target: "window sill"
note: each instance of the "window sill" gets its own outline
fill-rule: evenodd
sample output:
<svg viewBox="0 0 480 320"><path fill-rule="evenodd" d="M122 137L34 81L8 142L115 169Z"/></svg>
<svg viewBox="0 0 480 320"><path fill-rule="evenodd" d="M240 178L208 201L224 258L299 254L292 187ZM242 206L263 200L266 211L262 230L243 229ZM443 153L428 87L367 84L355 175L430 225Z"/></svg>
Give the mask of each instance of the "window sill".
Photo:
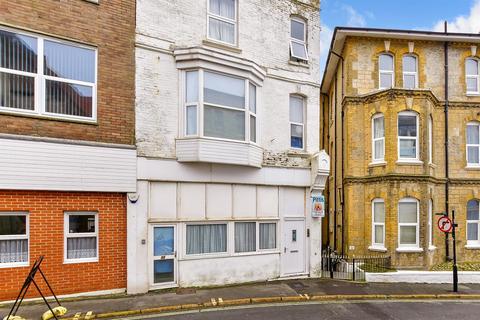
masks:
<svg viewBox="0 0 480 320"><path fill-rule="evenodd" d="M368 164L368 167L373 167L386 166L387 164L387 162L385 161L374 161L376 162L372 162Z"/></svg>
<svg viewBox="0 0 480 320"><path fill-rule="evenodd" d="M177 260L182 261L189 261L198 260L209 259L226 258L232 256L227 252L219 252L217 253L213 253L193 254L186 254L179 259Z"/></svg>
<svg viewBox="0 0 480 320"><path fill-rule="evenodd" d="M25 112L11 110L7 110L3 108L0 108L0 114L11 116L37 119L53 121L59 121L64 122L84 124L91 125L98 125L97 120L93 119L87 119L71 118L59 116L44 114Z"/></svg>
<svg viewBox="0 0 480 320"><path fill-rule="evenodd" d="M72 264L89 263L98 263L99 261L99 259L97 258L93 259L86 259L64 260L63 264Z"/></svg>
<svg viewBox="0 0 480 320"><path fill-rule="evenodd" d="M201 137L195 137L191 138L182 138L176 139L176 153L178 162L195 162L216 163L237 165L261 168L263 160L263 149L254 143L243 141L237 141L211 138Z"/></svg>
<svg viewBox="0 0 480 320"><path fill-rule="evenodd" d="M300 67L307 69L310 69L310 66L307 60L306 63L299 62L297 61L289 60L288 63L290 65Z"/></svg>
<svg viewBox="0 0 480 320"><path fill-rule="evenodd" d="M428 249L428 251L434 251L438 248L437 247L432 245L433 246L429 246Z"/></svg>
<svg viewBox="0 0 480 320"><path fill-rule="evenodd" d="M274 249L268 250L269 249L264 249L259 251L253 252L237 252L233 253L230 257L234 257L253 256L263 255L272 254L280 254L280 252L278 249Z"/></svg>
<svg viewBox="0 0 480 320"><path fill-rule="evenodd" d="M423 165L423 161L417 160L397 160L396 163L398 165L415 165L419 166Z"/></svg>
<svg viewBox="0 0 480 320"><path fill-rule="evenodd" d="M89 2L93 4L95 4L99 5L99 0L85 0L83 1Z"/></svg>
<svg viewBox="0 0 480 320"><path fill-rule="evenodd" d="M25 267L29 267L29 262L21 262L17 263L0 263L0 269L7 268L12 268Z"/></svg>
<svg viewBox="0 0 480 320"><path fill-rule="evenodd" d="M469 250L476 250L480 249L480 244L468 244L464 246L466 247L465 248Z"/></svg>
<svg viewBox="0 0 480 320"><path fill-rule="evenodd" d="M288 156L292 156L304 158L310 158L311 156L312 155L308 153L303 149L298 149L292 148L288 150L287 153Z"/></svg>
<svg viewBox="0 0 480 320"><path fill-rule="evenodd" d="M480 96L480 92L467 92L466 95L467 97L471 96L472 97L476 97Z"/></svg>
<svg viewBox="0 0 480 320"><path fill-rule="evenodd" d="M386 252L388 251L387 248L383 247L373 246L369 246L368 249L369 251L382 252Z"/></svg>
<svg viewBox="0 0 480 320"><path fill-rule="evenodd" d="M396 252L403 253L420 253L424 251L423 248L413 247L401 247L396 249Z"/></svg>
<svg viewBox="0 0 480 320"><path fill-rule="evenodd" d="M477 170L480 170L480 165L470 165L466 164L468 165L464 168L467 170L471 170L473 171Z"/></svg>
<svg viewBox="0 0 480 320"><path fill-rule="evenodd" d="M202 41L202 43L203 45L219 49L227 50L228 51L239 54L242 53L242 50L237 47L239 46L234 45L230 45L226 43L220 42L210 39L206 39Z"/></svg>

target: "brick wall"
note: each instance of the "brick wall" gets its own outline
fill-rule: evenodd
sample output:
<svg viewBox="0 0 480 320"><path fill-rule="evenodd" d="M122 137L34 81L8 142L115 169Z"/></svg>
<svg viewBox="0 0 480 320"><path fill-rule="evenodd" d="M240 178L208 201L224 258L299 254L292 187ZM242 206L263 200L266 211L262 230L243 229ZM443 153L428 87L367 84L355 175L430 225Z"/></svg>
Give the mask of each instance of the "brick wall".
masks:
<svg viewBox="0 0 480 320"><path fill-rule="evenodd" d="M76 41L87 43L98 47L98 73L97 124L83 124L71 122L12 116L0 115L0 133L18 134L125 144L134 144L134 41L135 19L135 0L100 0L98 4L82 0L16 0L16 1L0 1L0 24L6 24L13 27L24 28L34 32L44 33L54 37L62 37Z"/></svg>
<svg viewBox="0 0 480 320"><path fill-rule="evenodd" d="M29 212L30 229L30 267L0 268L0 300L9 300L15 298L34 260L42 254L46 257L41 267L57 295L122 288L126 288L126 198L124 194L116 193L85 193L63 192L29 191L0 191L0 211L24 211ZM64 264L64 211L97 211L99 222L99 262L90 263ZM38 296L35 289L32 285L29 296Z"/></svg>

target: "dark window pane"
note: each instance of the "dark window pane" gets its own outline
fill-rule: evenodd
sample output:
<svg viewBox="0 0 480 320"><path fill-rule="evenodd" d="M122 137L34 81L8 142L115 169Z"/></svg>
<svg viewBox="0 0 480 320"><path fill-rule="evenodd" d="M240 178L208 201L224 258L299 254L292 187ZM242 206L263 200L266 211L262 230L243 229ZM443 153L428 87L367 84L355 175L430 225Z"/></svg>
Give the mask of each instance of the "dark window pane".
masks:
<svg viewBox="0 0 480 320"><path fill-rule="evenodd" d="M467 207L467 220L478 220L480 219L479 214L479 202L475 200L472 200L468 202Z"/></svg>
<svg viewBox="0 0 480 320"><path fill-rule="evenodd" d="M26 216L3 215L0 215L0 235L25 235L26 233Z"/></svg>
<svg viewBox="0 0 480 320"><path fill-rule="evenodd" d="M45 108L46 112L67 115L87 117L92 117L92 99L93 91L92 87L72 84L56 81L46 80L45 97Z"/></svg>
<svg viewBox="0 0 480 320"><path fill-rule="evenodd" d="M0 67L28 72L37 73L37 40L36 38L6 31L0 29Z"/></svg>
<svg viewBox="0 0 480 320"><path fill-rule="evenodd" d="M2 107L19 109L26 110L34 110L35 79L32 77L18 75L0 72L0 106Z"/></svg>
<svg viewBox="0 0 480 320"><path fill-rule="evenodd" d="M95 232L95 215L69 215L69 232L72 233L91 233Z"/></svg>
<svg viewBox="0 0 480 320"><path fill-rule="evenodd" d="M412 115L413 116L402 115L398 117L398 135L401 136L405 136L416 137L417 132L416 134L417 127L416 125L417 117Z"/></svg>
<svg viewBox="0 0 480 320"><path fill-rule="evenodd" d="M166 260L155 260L154 263L154 283L173 282L174 280L174 263L173 259L170 259Z"/></svg>
<svg viewBox="0 0 480 320"><path fill-rule="evenodd" d="M50 76L58 77L82 81L91 82L95 82L95 51L93 50L74 46L56 42L45 40L44 45L44 74Z"/></svg>
<svg viewBox="0 0 480 320"><path fill-rule="evenodd" d="M291 147L296 148L303 148L303 127L299 125L291 124Z"/></svg>

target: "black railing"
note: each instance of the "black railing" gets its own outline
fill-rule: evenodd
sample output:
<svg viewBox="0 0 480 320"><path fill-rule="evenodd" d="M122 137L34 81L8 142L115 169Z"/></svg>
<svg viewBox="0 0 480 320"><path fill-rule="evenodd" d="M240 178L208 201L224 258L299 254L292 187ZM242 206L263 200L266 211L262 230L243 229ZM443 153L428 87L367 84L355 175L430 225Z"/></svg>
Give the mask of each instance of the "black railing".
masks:
<svg viewBox="0 0 480 320"><path fill-rule="evenodd" d="M353 255L351 256L338 254L334 251L330 249L322 251L322 277L326 277L334 279L350 280L355 281L365 281L365 273L369 272L376 273L390 272L393 271L391 264L391 260L390 256L380 255L357 256Z"/></svg>

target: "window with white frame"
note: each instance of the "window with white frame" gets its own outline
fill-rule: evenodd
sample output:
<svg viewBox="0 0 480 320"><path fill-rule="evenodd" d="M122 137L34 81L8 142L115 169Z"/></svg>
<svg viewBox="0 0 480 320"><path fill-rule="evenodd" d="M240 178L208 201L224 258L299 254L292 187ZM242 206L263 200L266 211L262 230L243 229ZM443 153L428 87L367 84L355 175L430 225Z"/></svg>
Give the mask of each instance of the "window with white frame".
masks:
<svg viewBox="0 0 480 320"><path fill-rule="evenodd" d="M417 57L413 55L404 55L403 58L403 84L404 88L411 89L417 88L418 86L418 73L417 68L418 70L417 61Z"/></svg>
<svg viewBox="0 0 480 320"><path fill-rule="evenodd" d="M296 17L292 17L291 22L290 37L291 35L290 44L290 53L291 57L300 60L304 61L308 61L308 55L306 42L306 36L307 32L306 23L303 19Z"/></svg>
<svg viewBox="0 0 480 320"><path fill-rule="evenodd" d="M3 266L28 265L29 251L29 221L27 213L0 212L0 267Z"/></svg>
<svg viewBox="0 0 480 320"><path fill-rule="evenodd" d="M407 111L399 113L398 118L398 156L399 160L418 160L419 156L418 145L418 114L414 112Z"/></svg>
<svg viewBox="0 0 480 320"><path fill-rule="evenodd" d="M432 248L433 246L433 203L432 199L429 199L428 202L428 226L427 230L428 234L427 236L428 240L428 244L429 248Z"/></svg>
<svg viewBox="0 0 480 320"><path fill-rule="evenodd" d="M467 94L479 94L480 92L479 75L479 60L473 58L469 58L465 60L466 76L466 88Z"/></svg>
<svg viewBox="0 0 480 320"><path fill-rule="evenodd" d="M388 54L380 54L379 57L379 88L382 89L390 88L394 86L394 60L392 55Z"/></svg>
<svg viewBox="0 0 480 320"><path fill-rule="evenodd" d="M476 246L480 246L480 221L479 200L470 200L467 205L467 222L466 220L467 228L467 245Z"/></svg>
<svg viewBox="0 0 480 320"><path fill-rule="evenodd" d="M79 44L52 38L29 34L11 29L2 29L0 31L0 50L1 54L0 65L0 111L43 116L82 120L96 120L96 50Z"/></svg>
<svg viewBox="0 0 480 320"><path fill-rule="evenodd" d="M217 223L215 224L188 224L186 227L186 255L214 253L227 253L227 223Z"/></svg>
<svg viewBox="0 0 480 320"><path fill-rule="evenodd" d="M385 204L383 199L374 199L372 202L372 247L383 248L385 247Z"/></svg>
<svg viewBox="0 0 480 320"><path fill-rule="evenodd" d="M373 162L380 162L384 160L385 150L385 137L384 118L383 114L377 114L372 117L372 145L373 151L372 149Z"/></svg>
<svg viewBox="0 0 480 320"><path fill-rule="evenodd" d="M399 201L398 208L398 240L400 248L419 248L419 203L417 199L411 198L404 198Z"/></svg>
<svg viewBox="0 0 480 320"><path fill-rule="evenodd" d="M98 261L98 214L93 212L65 212L65 262L91 262Z"/></svg>
<svg viewBox="0 0 480 320"><path fill-rule="evenodd" d="M208 0L208 38L214 40L226 43L232 45L236 45L237 41L237 5L236 0Z"/></svg>
<svg viewBox="0 0 480 320"><path fill-rule="evenodd" d="M433 120L431 115L428 119L428 137L429 135L428 142L428 159L430 164L434 163L433 162Z"/></svg>
<svg viewBox="0 0 480 320"><path fill-rule="evenodd" d="M467 123L466 140L466 148L467 166L480 166L480 123L475 122Z"/></svg>
<svg viewBox="0 0 480 320"><path fill-rule="evenodd" d="M261 250L267 250L276 249L276 222L235 222L234 232L235 242L235 253L250 252L255 252Z"/></svg>
<svg viewBox="0 0 480 320"><path fill-rule="evenodd" d="M241 141L249 141L256 142L257 127L256 123L257 117L256 86L248 80L219 73L199 69L185 72L185 107L184 111L185 115L185 136L200 136Z"/></svg>
<svg viewBox="0 0 480 320"><path fill-rule="evenodd" d="M290 126L291 148L302 149L304 148L304 102L305 104L303 97L295 95L290 95Z"/></svg>

